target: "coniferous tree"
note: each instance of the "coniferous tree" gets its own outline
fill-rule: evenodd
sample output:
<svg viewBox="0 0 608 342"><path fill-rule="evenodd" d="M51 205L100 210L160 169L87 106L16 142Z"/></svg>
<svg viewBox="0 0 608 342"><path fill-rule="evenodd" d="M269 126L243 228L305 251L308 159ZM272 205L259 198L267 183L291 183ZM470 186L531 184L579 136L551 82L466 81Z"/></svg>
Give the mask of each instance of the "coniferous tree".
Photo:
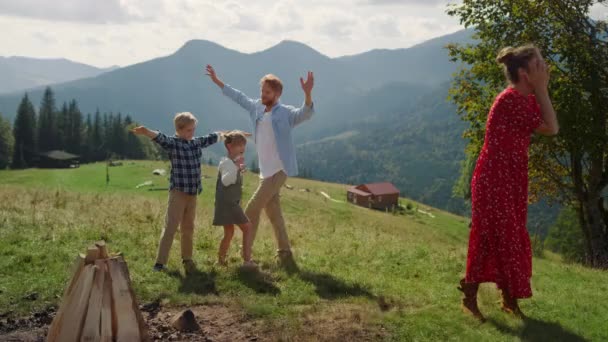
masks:
<svg viewBox="0 0 608 342"><path fill-rule="evenodd" d="M48 151L57 148L58 128L56 117L56 108L54 95L51 88L47 87L43 95L40 107L39 114L38 137L38 145L39 151Z"/></svg>
<svg viewBox="0 0 608 342"><path fill-rule="evenodd" d="M35 161L37 152L36 135L36 114L33 106L29 99L27 94L25 94L18 108L13 127L14 145L12 161L12 168L24 168L33 166Z"/></svg>
<svg viewBox="0 0 608 342"><path fill-rule="evenodd" d="M70 128L70 115L67 103L63 102L61 109L57 114L56 118L57 122L57 129L55 138L56 144L55 149L66 150L69 143L69 137L71 133Z"/></svg>
<svg viewBox="0 0 608 342"><path fill-rule="evenodd" d="M95 114L93 126L92 131L92 145L90 146L92 161L96 161L103 160L104 153L102 151L104 143L104 126L103 122L105 119L105 114L103 119L98 108Z"/></svg>
<svg viewBox="0 0 608 342"><path fill-rule="evenodd" d="M83 149L82 147L83 137L83 125L82 123L83 119L82 114L79 109L76 100L72 100L69 105L68 111L69 115L69 132L67 142L66 150L72 153L81 154Z"/></svg>
<svg viewBox="0 0 608 342"><path fill-rule="evenodd" d="M10 164L13 152L14 140L13 133L11 129L10 122L2 117L2 115L0 112L0 169L6 169Z"/></svg>
<svg viewBox="0 0 608 342"><path fill-rule="evenodd" d="M84 161L88 162L92 161L93 131L93 124L92 117L90 113L88 113L84 125L82 133L82 145L81 152Z"/></svg>

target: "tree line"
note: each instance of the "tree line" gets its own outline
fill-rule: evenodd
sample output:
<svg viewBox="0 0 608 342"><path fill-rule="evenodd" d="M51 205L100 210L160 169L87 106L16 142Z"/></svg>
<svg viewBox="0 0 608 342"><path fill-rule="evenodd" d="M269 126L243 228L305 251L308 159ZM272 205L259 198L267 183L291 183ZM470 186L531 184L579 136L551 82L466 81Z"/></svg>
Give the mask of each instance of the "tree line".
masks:
<svg viewBox="0 0 608 342"><path fill-rule="evenodd" d="M40 153L56 150L62 150L80 156L81 162L93 162L105 160L110 158L119 159L125 158L132 159L158 159L161 153L149 139L129 134L128 130L136 124L130 116L119 113L102 113L98 110L93 114L83 115L75 99L57 106L54 94L51 88L47 87L43 95L38 112L26 93L19 104L12 128L9 122L0 115L0 170L9 167L17 169L36 166Z"/></svg>

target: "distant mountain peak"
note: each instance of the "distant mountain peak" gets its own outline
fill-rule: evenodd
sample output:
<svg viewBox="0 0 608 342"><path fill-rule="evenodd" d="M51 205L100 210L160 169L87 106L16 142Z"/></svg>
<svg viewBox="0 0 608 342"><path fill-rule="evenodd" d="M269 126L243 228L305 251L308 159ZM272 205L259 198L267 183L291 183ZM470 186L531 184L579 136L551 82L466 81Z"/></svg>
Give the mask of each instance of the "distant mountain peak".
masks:
<svg viewBox="0 0 608 342"><path fill-rule="evenodd" d="M221 51L226 50L226 48L214 42L208 40L198 39L194 39L186 42L176 51L171 55L192 56L197 56L208 53L211 51Z"/></svg>
<svg viewBox="0 0 608 342"><path fill-rule="evenodd" d="M51 63L55 62L64 63L68 63L80 65L84 65L89 67L96 68L96 67L84 63L71 60L66 58L60 57L32 57L16 55L11 56L0 57L7 61L12 62L19 62L42 63Z"/></svg>
<svg viewBox="0 0 608 342"><path fill-rule="evenodd" d="M297 41L291 40L282 40L277 44L271 47L257 53L264 54L269 53L292 54L296 54L310 57L315 56L313 57L329 58L313 48L303 43Z"/></svg>
<svg viewBox="0 0 608 342"><path fill-rule="evenodd" d="M107 67L101 69L103 70L107 72L107 71L111 71L121 68L121 66L119 65L114 65Z"/></svg>
<svg viewBox="0 0 608 342"><path fill-rule="evenodd" d="M211 47L220 48L226 48L212 41L201 39L194 39L186 42L178 51L186 49L195 49Z"/></svg>
<svg viewBox="0 0 608 342"><path fill-rule="evenodd" d="M282 47L292 47L303 48L315 51L313 48L303 43L293 40L283 40L274 46L275 48Z"/></svg>

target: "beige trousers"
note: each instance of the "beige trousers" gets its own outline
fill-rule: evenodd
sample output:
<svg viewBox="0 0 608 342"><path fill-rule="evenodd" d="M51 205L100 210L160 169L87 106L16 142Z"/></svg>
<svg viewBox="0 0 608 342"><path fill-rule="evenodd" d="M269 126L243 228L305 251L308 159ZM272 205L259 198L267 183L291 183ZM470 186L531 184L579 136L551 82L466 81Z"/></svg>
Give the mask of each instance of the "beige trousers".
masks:
<svg viewBox="0 0 608 342"><path fill-rule="evenodd" d="M165 226L162 232L158 250L156 263L165 265L168 262L169 254L178 226L180 226L181 238L181 252L183 260L192 260L193 243L194 221L195 221L197 196L187 194L177 190L171 190L169 194L168 205L165 221Z"/></svg>
<svg viewBox="0 0 608 342"><path fill-rule="evenodd" d="M281 171L271 177L260 180L259 186L248 203L245 212L252 224L252 244L255 239L260 219L261 211L264 210L272 225L279 252L280 251L290 251L290 245L280 204L280 190L287 180L287 176L285 172Z"/></svg>

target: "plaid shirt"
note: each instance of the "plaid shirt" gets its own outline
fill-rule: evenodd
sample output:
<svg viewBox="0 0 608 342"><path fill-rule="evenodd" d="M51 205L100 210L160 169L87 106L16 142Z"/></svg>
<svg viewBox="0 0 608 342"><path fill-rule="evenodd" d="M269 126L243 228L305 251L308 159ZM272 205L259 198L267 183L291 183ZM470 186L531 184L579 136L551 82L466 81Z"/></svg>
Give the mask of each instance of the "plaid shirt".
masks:
<svg viewBox="0 0 608 342"><path fill-rule="evenodd" d="M153 140L155 142L168 152L171 163L170 190L175 189L191 195L196 195L202 193L201 174L201 165L202 149L211 145L217 142L219 138L218 133L213 133L206 136L196 137L191 140L185 140L175 136L170 137L160 132Z"/></svg>

